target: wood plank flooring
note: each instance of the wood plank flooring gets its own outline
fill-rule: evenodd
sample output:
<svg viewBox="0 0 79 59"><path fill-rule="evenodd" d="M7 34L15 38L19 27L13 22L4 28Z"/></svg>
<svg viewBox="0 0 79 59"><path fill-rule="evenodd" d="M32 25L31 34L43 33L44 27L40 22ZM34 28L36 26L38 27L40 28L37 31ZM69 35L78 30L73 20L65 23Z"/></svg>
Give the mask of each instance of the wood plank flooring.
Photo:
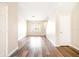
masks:
<svg viewBox="0 0 79 59"><path fill-rule="evenodd" d="M62 47L57 47L57 48L64 57L79 57L79 51L73 50L75 49L69 46L60 46Z"/></svg>
<svg viewBox="0 0 79 59"><path fill-rule="evenodd" d="M65 47L64 46L61 46L61 47L56 47L46 37L35 38L36 41L33 41L34 43L31 42L33 44L34 44L33 47L32 46L30 46L30 42L32 39L29 38L28 40L26 40L26 44L24 45L24 47L16 52L16 53L13 54L12 57L79 57L79 53L78 53L79 51L76 51L75 49L68 46L65 46ZM39 39L40 43L37 41ZM39 45L38 45L39 44ZM34 46L35 45L35 46Z"/></svg>

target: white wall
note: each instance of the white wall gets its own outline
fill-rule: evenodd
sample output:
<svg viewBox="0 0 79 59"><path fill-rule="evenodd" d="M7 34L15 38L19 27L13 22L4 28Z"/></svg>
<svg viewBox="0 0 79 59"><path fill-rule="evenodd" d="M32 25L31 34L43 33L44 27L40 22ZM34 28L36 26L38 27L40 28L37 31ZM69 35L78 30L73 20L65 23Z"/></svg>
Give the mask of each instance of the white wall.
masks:
<svg viewBox="0 0 79 59"><path fill-rule="evenodd" d="M71 45L79 50L79 2L73 10L71 16L71 21L72 19L71 23L72 27L71 25L71 32L72 30L71 35L72 36L71 39L72 37L71 44Z"/></svg>
<svg viewBox="0 0 79 59"><path fill-rule="evenodd" d="M56 24L55 17L51 18L53 19L49 18L46 30L46 35L48 39L48 41L49 39L51 43L52 41L52 45L53 43L56 47Z"/></svg>
<svg viewBox="0 0 79 59"><path fill-rule="evenodd" d="M22 7L18 5L17 9L18 7L18 13L17 11L18 15L18 40L19 40L25 37L26 35L27 37L27 25L26 18L24 16L25 12L23 15L22 12L23 12L20 7Z"/></svg>
<svg viewBox="0 0 79 59"><path fill-rule="evenodd" d="M18 23L18 40L19 40L25 37L27 32L27 25L26 22L27 24L26 20L25 20L20 17L19 16Z"/></svg>

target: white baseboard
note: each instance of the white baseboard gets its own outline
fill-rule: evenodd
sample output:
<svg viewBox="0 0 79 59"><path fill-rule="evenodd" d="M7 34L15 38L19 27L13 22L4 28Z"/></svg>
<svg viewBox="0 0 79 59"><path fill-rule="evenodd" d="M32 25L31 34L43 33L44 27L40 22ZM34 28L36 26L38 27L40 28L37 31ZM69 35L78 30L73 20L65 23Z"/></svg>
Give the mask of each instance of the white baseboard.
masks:
<svg viewBox="0 0 79 59"><path fill-rule="evenodd" d="M73 45L68 45L70 46L78 50L79 50L79 48Z"/></svg>
<svg viewBox="0 0 79 59"><path fill-rule="evenodd" d="M27 40L26 36L22 38L23 39L18 40L18 44L20 41L21 45L17 46L20 47L18 49L24 48L23 47L26 43L26 38Z"/></svg>
<svg viewBox="0 0 79 59"><path fill-rule="evenodd" d="M56 47L63 46L70 46L78 50L79 50L79 48L73 45L69 44L67 45L56 45Z"/></svg>
<svg viewBox="0 0 79 59"><path fill-rule="evenodd" d="M70 46L70 43L68 42L64 44L56 44L56 47L63 46Z"/></svg>
<svg viewBox="0 0 79 59"><path fill-rule="evenodd" d="M62 46L60 45L54 45L57 47Z"/></svg>
<svg viewBox="0 0 79 59"><path fill-rule="evenodd" d="M18 46L17 48L15 48L12 52L8 54L8 57L12 55L14 52L18 50Z"/></svg>
<svg viewBox="0 0 79 59"><path fill-rule="evenodd" d="M57 43L56 47L65 46L69 46L69 43L68 45L66 44L60 44L62 45L58 44Z"/></svg>

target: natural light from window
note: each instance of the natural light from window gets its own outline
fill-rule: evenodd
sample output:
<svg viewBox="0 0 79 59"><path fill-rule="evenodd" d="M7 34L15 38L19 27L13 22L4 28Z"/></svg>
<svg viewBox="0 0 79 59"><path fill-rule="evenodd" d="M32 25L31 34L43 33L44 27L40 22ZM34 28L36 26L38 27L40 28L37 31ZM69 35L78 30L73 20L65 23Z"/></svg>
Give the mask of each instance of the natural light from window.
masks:
<svg viewBox="0 0 79 59"><path fill-rule="evenodd" d="M42 44L42 38L40 37L30 37L30 47L33 48L40 48Z"/></svg>

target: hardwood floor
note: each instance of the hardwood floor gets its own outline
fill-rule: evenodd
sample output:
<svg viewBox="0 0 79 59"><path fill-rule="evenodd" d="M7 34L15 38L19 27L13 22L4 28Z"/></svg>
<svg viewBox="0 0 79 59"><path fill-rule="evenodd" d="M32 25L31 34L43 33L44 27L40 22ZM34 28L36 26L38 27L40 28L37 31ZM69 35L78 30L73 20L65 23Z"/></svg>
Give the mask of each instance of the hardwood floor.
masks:
<svg viewBox="0 0 79 59"><path fill-rule="evenodd" d="M19 50L11 56L14 57L79 57L79 52L78 54L79 51L76 51L75 49L68 46L63 47L65 46L57 47L53 46L53 44L45 37L34 37L33 39L33 36L31 40L29 36L28 40L26 40L26 43L23 48Z"/></svg>
<svg viewBox="0 0 79 59"><path fill-rule="evenodd" d="M62 47L57 47L57 48L64 57L79 57L79 52L78 54L79 51L73 50L75 49L69 46L60 46Z"/></svg>

